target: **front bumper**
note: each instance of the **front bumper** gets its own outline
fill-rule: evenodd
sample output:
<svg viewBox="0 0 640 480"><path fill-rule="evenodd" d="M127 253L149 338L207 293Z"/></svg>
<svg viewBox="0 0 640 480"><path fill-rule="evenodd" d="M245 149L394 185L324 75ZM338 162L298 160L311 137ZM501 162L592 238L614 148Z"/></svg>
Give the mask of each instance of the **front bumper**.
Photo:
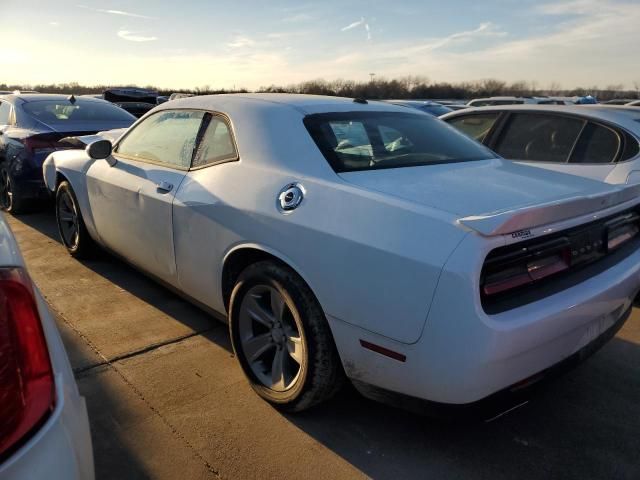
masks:
<svg viewBox="0 0 640 480"><path fill-rule="evenodd" d="M488 315L482 309L476 283L472 279L470 255L465 255L464 250L451 258L442 275L420 340L412 345L403 344L352 326L333 318L329 320L346 373L357 384L366 384L388 392L438 403L463 405L479 401L511 387L572 357L599 338L606 338L606 333L626 317L640 289L640 249L633 251L611 266L562 291L528 304L494 315ZM361 347L360 339L405 355L406 361L399 361ZM467 245L467 252L478 252L477 245Z"/></svg>

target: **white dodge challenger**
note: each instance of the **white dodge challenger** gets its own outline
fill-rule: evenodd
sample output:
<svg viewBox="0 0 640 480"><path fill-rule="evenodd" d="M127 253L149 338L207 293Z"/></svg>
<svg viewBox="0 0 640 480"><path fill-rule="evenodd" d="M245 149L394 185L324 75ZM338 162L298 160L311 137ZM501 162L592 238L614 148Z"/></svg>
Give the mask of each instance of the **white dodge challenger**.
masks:
<svg viewBox="0 0 640 480"><path fill-rule="evenodd" d="M72 255L82 258L98 244L228 321L234 351L254 391L271 403L289 411L303 410L332 396L345 376L366 396L384 400L417 400L460 405L498 396L538 379L552 367L583 355L612 335L626 319L640 287L640 186L617 186L509 162L435 118L405 108L382 103L324 97L256 94L194 97L168 102L152 110L112 143L99 137L80 138L87 148L52 153L43 165L47 187L56 194L56 211L62 241Z"/></svg>

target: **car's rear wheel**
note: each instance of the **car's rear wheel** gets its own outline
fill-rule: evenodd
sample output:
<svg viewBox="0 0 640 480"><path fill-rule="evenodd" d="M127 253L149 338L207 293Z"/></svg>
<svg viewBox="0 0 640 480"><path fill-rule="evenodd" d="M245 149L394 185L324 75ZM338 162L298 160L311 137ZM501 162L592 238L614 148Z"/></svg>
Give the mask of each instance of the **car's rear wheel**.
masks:
<svg viewBox="0 0 640 480"><path fill-rule="evenodd" d="M0 208L3 210L13 214L17 214L25 212L28 206L27 200L23 198L19 188L17 186L8 170L5 167L0 170Z"/></svg>
<svg viewBox="0 0 640 480"><path fill-rule="evenodd" d="M276 262L264 261L247 267L240 275L231 295L229 314L230 333L235 353L252 387L261 397L280 409L291 411L302 411L329 398L341 387L344 375L330 330L321 308L308 286L295 272Z"/></svg>
<svg viewBox="0 0 640 480"><path fill-rule="evenodd" d="M56 218L61 239L63 244L71 255L77 258L88 258L94 253L95 245L87 230L74 192L71 186L67 181L63 181L59 185L56 192Z"/></svg>

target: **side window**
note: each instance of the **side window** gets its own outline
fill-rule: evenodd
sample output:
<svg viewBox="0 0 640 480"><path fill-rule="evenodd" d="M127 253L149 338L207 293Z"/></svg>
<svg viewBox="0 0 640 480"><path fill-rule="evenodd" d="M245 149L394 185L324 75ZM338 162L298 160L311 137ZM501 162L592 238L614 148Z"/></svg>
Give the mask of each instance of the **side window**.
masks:
<svg viewBox="0 0 640 480"><path fill-rule="evenodd" d="M590 122L586 126L574 151L570 161L573 163L611 163L616 157L620 147L620 138L617 133L610 129Z"/></svg>
<svg viewBox="0 0 640 480"><path fill-rule="evenodd" d="M221 117L208 114L205 120L208 124L199 144L192 163L193 168L201 167L237 158L237 154L231 134L230 130L226 122Z"/></svg>
<svg viewBox="0 0 640 480"><path fill-rule="evenodd" d="M11 110L11 106L12 105L7 102L3 101L4 102L0 102L0 125L7 125L11 122L9 122Z"/></svg>
<svg viewBox="0 0 640 480"><path fill-rule="evenodd" d="M483 142L498 118L500 113L492 113L490 114L475 114L458 117L448 120L448 123L458 130L470 137L478 141Z"/></svg>
<svg viewBox="0 0 640 480"><path fill-rule="evenodd" d="M162 111L152 115L135 127L117 146L116 153L133 159L161 164L177 168L186 169L190 166L196 139L201 123L205 113L201 111L192 111L177 110L173 111Z"/></svg>
<svg viewBox="0 0 640 480"><path fill-rule="evenodd" d="M505 158L517 160L552 162L566 163L570 154L582 129L584 122L573 118L556 115L551 115L522 113L513 115L502 132L496 146L495 151Z"/></svg>

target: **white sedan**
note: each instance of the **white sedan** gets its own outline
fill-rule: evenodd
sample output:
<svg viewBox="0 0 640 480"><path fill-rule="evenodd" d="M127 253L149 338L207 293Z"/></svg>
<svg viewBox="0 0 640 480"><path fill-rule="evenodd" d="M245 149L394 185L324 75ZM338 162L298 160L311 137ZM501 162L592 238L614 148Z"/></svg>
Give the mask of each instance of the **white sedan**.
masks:
<svg viewBox="0 0 640 480"><path fill-rule="evenodd" d="M54 320L39 292L30 279L16 243L4 217L0 213L0 478L7 480L49 479L54 480L90 480L94 478L93 454L85 401L79 394L69 362Z"/></svg>
<svg viewBox="0 0 640 480"><path fill-rule="evenodd" d="M55 152L43 164L47 187L56 194L56 210L62 241L73 256L87 256L98 243L228 322L234 351L255 392L274 405L293 411L305 409L333 395L346 375L364 394L377 399L418 399L449 404L468 404L513 388L568 358L578 358L610 336L626 319L640 286L639 187L616 186L508 162L439 120L417 111L377 102L313 96L259 95L202 96L166 102L142 118L113 143L94 137L84 139L87 149Z"/></svg>

